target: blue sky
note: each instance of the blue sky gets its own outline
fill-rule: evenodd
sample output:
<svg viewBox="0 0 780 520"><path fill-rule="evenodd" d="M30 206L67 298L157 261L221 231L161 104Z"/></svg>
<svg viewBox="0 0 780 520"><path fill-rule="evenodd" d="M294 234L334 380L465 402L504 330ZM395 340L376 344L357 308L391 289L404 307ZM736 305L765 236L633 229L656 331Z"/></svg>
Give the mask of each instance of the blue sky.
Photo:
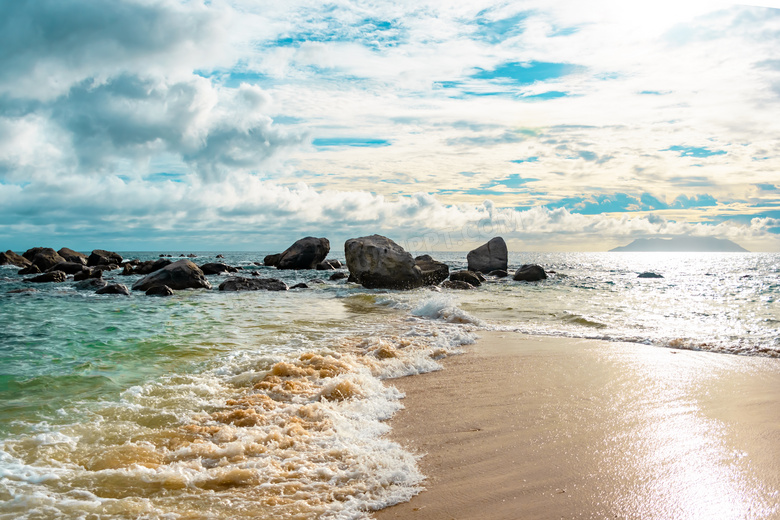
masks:
<svg viewBox="0 0 780 520"><path fill-rule="evenodd" d="M729 238L755 251L780 251L780 35L780 5L658 1L652 3L548 1L313 1L43 0L0 4L0 249L23 250L36 245L79 249L276 250L305 235L328 236L335 245L353 236L380 232L413 249L468 248L501 234L515 251L605 250L636 238L703 235Z"/></svg>

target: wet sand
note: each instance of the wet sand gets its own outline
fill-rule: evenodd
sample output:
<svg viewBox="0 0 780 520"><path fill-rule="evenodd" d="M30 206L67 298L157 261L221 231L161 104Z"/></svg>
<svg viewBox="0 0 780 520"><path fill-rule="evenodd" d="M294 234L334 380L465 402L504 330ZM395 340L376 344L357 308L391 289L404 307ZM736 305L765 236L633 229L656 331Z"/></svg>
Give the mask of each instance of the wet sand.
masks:
<svg viewBox="0 0 780 520"><path fill-rule="evenodd" d="M665 349L641 345L488 332L464 354L445 360L445 370L391 381L407 394L405 408L391 420L393 438L420 455L427 489L412 500L374 513L377 519L555 519L559 518L726 519L780 518L780 360Z"/></svg>

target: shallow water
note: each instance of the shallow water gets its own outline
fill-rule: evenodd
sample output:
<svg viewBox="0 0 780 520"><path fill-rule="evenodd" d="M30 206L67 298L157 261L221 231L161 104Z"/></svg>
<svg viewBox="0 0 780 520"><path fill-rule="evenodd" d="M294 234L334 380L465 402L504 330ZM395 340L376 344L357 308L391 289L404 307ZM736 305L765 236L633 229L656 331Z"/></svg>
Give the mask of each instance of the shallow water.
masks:
<svg viewBox="0 0 780 520"><path fill-rule="evenodd" d="M510 256L510 266L537 262L553 273L546 281L531 284L493 278L475 291L369 291L353 284L326 280L330 273L311 271L279 271L255 265L265 253L226 253L224 262L293 284L307 281L311 288L284 292L222 293L216 290L179 291L171 298L101 295L75 289L73 282L35 285L33 293L11 294L10 290L29 287L11 266L0 267L0 400L0 518L265 518L364 518L368 511L405 499L418 491L422 479L413 456L386 438L386 420L400 407L400 396L387 378L438 369L438 359L473 341L480 329L496 328L542 334L640 342L653 345L775 357L780 355L780 319L776 301L780 288L780 254L518 254ZM464 253L433 254L455 269L466 267ZM130 286L139 276L121 277L116 270L105 277ZM153 259L160 253L122 253L125 258ZM204 253L193 259L198 264L215 260L216 253ZM642 271L659 272L661 279L637 279ZM209 277L215 289L225 276Z"/></svg>

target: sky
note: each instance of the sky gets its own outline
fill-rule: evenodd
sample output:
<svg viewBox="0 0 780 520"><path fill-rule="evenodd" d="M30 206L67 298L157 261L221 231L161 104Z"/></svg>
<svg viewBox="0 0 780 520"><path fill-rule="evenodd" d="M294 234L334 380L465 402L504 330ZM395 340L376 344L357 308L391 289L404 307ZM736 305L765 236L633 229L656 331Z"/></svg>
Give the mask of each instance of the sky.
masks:
<svg viewBox="0 0 780 520"><path fill-rule="evenodd" d="M83 250L280 251L302 236L325 236L338 251L346 239L376 233L386 235L411 251L466 250L501 235L513 251L603 251L643 237L709 236L730 239L752 251L780 250L780 2L739 4L711 1L696 2L412 0L377 1L239 0L38 0L30 2L0 2L0 249L20 251L37 246Z"/></svg>

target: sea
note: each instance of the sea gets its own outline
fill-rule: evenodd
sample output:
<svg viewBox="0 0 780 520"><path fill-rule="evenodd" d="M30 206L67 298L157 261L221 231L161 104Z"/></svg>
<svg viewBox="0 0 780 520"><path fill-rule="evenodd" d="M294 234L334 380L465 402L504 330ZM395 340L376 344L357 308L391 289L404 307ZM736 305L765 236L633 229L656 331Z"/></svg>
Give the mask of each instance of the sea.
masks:
<svg viewBox="0 0 780 520"><path fill-rule="evenodd" d="M281 292L218 292L217 287L227 276L209 276L214 289L182 290L169 297L102 295L77 289L75 282L28 284L13 266L0 266L0 519L369 519L372 511L406 500L422 490L426 481L418 466L420 454L389 439L388 419L403 406L403 394L394 387L393 379L441 369L443 359L460 353L488 330L645 344L647 348L700 350L712 355L780 357L780 253L509 253L510 270L524 264L539 264L550 274L546 280L530 283L490 277L475 290L424 288L409 291L369 290L323 271L281 271L260 265L267 252L192 252L195 264L219 261L241 268L240 275L280 278L290 286L303 282L309 287ZM466 252L430 253L453 271L466 268ZM150 260L191 251L119 252L126 259ZM130 286L141 276L122 276L119 270L104 273L105 280ZM661 278L639 278L643 272L657 273Z"/></svg>

